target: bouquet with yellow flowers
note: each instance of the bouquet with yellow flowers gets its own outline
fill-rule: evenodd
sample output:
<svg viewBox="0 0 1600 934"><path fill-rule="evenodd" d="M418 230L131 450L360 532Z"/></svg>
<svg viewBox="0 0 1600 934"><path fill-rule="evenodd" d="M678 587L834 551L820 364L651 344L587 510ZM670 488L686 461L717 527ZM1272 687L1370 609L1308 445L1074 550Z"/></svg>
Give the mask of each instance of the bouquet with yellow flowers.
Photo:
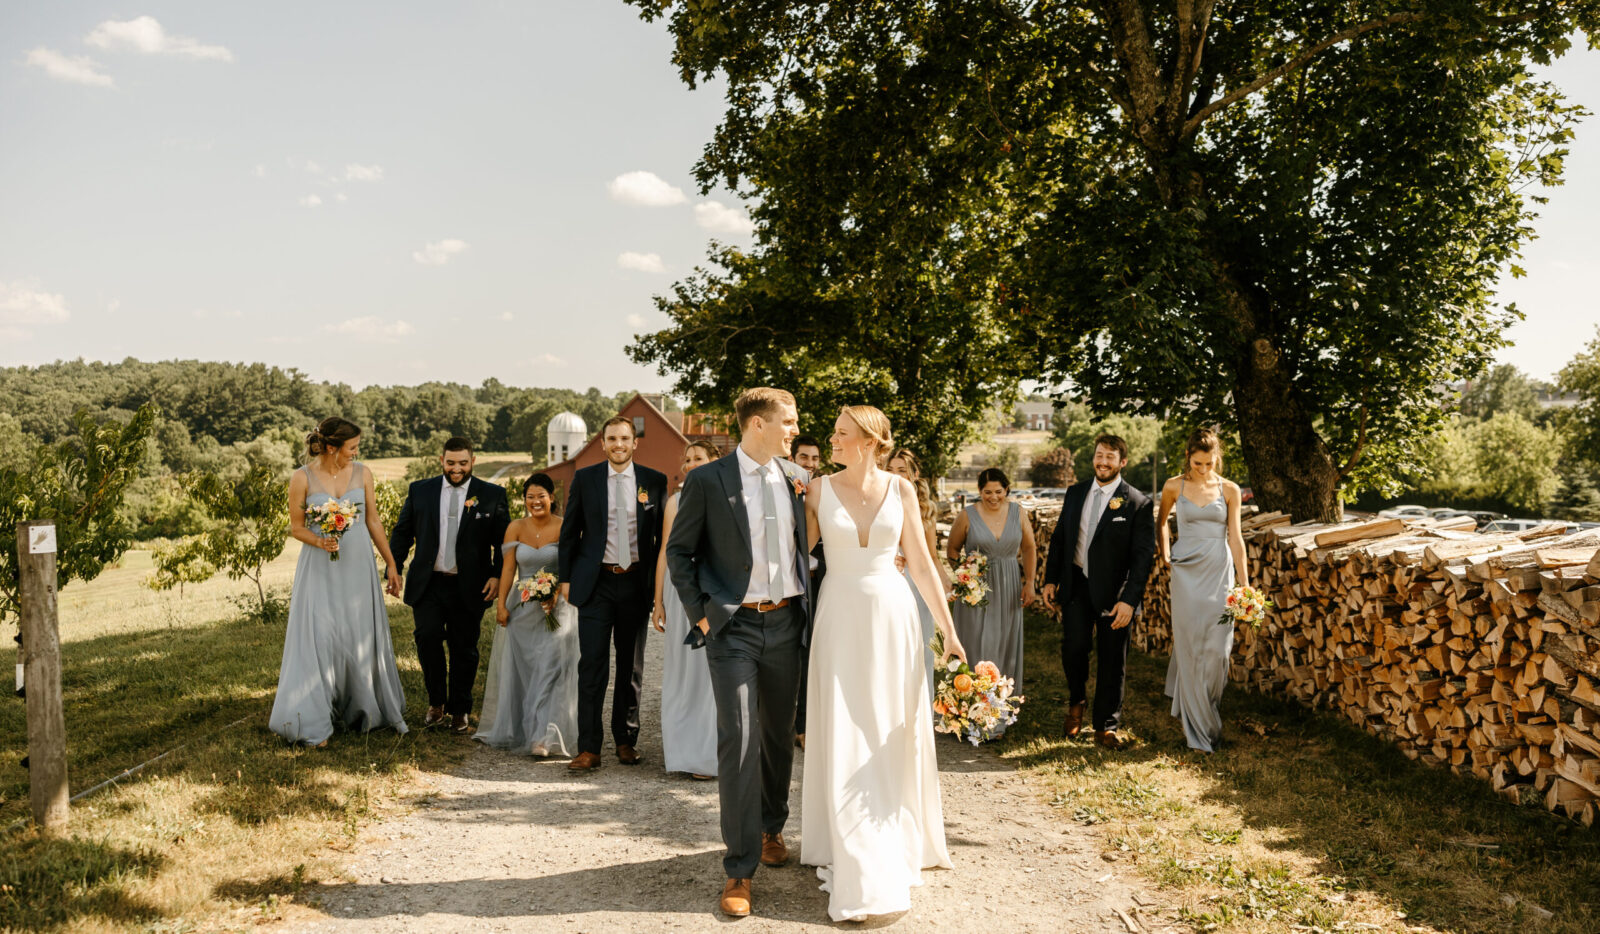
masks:
<svg viewBox="0 0 1600 934"><path fill-rule="evenodd" d="M1003 676L992 661L981 661L970 667L954 657L937 665L935 671L936 687L933 707L937 719L935 731L954 734L975 746L984 741L999 737L1016 719L1023 697L1013 695L1014 680ZM943 634L936 633L928 646L938 660L944 657Z"/></svg>
<svg viewBox="0 0 1600 934"><path fill-rule="evenodd" d="M986 577L988 562L987 556L980 552L964 552L951 575L952 589L949 599L971 607L988 606L990 588Z"/></svg>

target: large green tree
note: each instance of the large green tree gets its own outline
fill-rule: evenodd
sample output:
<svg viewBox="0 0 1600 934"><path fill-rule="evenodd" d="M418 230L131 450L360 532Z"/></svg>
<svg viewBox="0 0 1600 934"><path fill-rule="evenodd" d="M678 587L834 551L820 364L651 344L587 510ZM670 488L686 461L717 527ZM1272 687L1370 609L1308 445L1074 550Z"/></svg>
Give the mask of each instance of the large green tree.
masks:
<svg viewBox="0 0 1600 934"><path fill-rule="evenodd" d="M843 4L630 0L646 19L666 18L677 41L674 60L690 85L717 74L726 81L727 112L696 170L704 187L722 184L753 200L756 247L693 280L663 304L675 325L636 344L635 355L683 373L682 389L704 396L726 392L761 369L850 352L843 379L883 381L903 401L920 387L899 385L900 361L856 336L866 330L912 340L928 300L946 296L984 332L1004 333L1027 365L979 340L972 358L941 363L953 393L1015 374L1065 380L1098 411L1180 416L1236 429L1260 503L1308 518L1336 515L1342 493L1392 484L1441 417L1437 387L1480 372L1516 311L1493 304L1493 284L1531 233L1529 185L1558 183L1564 145L1582 112L1528 72L1600 22L1595 0L1212 0L1057 2L1042 0L896 0ZM825 327L806 327L819 307Z"/></svg>

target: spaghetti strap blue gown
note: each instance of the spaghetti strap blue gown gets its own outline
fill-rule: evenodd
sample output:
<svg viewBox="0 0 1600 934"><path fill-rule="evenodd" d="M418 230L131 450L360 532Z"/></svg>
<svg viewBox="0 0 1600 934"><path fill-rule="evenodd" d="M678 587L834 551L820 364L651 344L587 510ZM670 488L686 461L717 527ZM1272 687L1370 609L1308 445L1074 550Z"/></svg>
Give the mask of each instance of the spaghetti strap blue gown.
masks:
<svg viewBox="0 0 1600 934"><path fill-rule="evenodd" d="M308 505L335 499L347 500L361 510L356 523L342 536L338 561L321 549L303 542L294 577L278 688L269 718L269 728L291 742L318 745L332 737L336 725L361 733L389 726L405 734L405 701L392 646L391 633L371 539L366 526L365 466L356 463L348 490L339 498L320 488L313 472L306 468Z"/></svg>
<svg viewBox="0 0 1600 934"><path fill-rule="evenodd" d="M1180 718L1189 747L1210 753L1221 733L1220 701L1228 676L1235 627L1218 623L1234 581L1233 561L1227 543L1227 505L1221 493L1206 506L1197 506L1183 495L1181 483L1176 506L1178 537L1172 549L1170 594L1173 644L1164 693L1172 699L1171 715Z"/></svg>

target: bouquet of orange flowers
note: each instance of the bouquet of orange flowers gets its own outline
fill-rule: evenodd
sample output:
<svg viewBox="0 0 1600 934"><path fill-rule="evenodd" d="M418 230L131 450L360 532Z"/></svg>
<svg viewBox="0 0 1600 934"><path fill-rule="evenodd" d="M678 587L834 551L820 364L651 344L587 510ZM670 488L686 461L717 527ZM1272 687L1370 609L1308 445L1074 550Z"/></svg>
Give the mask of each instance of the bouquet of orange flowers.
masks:
<svg viewBox="0 0 1600 934"><path fill-rule="evenodd" d="M1014 680L1003 676L992 661L981 661L971 667L957 659L953 658L937 665L935 672L936 686L933 708L937 718L936 731L953 734L974 745L998 737L1016 720L1023 697L1013 695ZM937 632L928 645L937 659L944 659L943 635Z"/></svg>
<svg viewBox="0 0 1600 934"><path fill-rule="evenodd" d="M557 592L559 583L557 575L548 569L542 569L532 576L518 582L517 589L519 596L519 604L534 601L543 604L554 598ZM547 609L543 618L547 629L553 632L559 630L559 622Z"/></svg>
<svg viewBox="0 0 1600 934"><path fill-rule="evenodd" d="M315 505L308 504L305 509L306 523L325 537L337 539L354 526L359 516L359 507L346 500L335 500L331 499ZM330 552L330 561L340 561L340 551Z"/></svg>
<svg viewBox="0 0 1600 934"><path fill-rule="evenodd" d="M988 606L990 589L986 576L988 561L987 556L980 552L964 552L951 576L952 590L949 598L951 602L958 602L971 607Z"/></svg>
<svg viewBox="0 0 1600 934"><path fill-rule="evenodd" d="M1232 625L1239 621L1254 628L1258 628L1265 617L1267 611L1275 608L1274 602L1261 591L1247 585L1238 585L1231 590L1226 599L1225 609L1218 621L1218 625Z"/></svg>

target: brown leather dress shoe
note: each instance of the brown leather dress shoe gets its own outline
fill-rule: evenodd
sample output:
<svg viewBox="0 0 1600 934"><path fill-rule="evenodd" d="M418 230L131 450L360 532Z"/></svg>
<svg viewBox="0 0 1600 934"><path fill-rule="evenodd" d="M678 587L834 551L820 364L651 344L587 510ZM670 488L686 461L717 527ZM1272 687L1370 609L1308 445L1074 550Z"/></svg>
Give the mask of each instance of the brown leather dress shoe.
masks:
<svg viewBox="0 0 1600 934"><path fill-rule="evenodd" d="M1081 733L1083 715L1086 707L1085 702L1070 704L1064 719L1063 735L1067 738L1075 738Z"/></svg>
<svg viewBox="0 0 1600 934"><path fill-rule="evenodd" d="M571 760L566 768L571 771L591 771L600 767L601 762L599 755L591 752L582 752Z"/></svg>
<svg viewBox="0 0 1600 934"><path fill-rule="evenodd" d="M1095 733L1095 743L1103 747L1114 750L1122 748L1123 742L1114 730L1097 730Z"/></svg>
<svg viewBox="0 0 1600 934"><path fill-rule="evenodd" d="M432 727L444 721L446 716L442 706L434 707L430 706L427 711L423 723L424 728Z"/></svg>
<svg viewBox="0 0 1600 934"><path fill-rule="evenodd" d="M457 735L466 735L472 732L471 719L470 714L457 714L450 717L450 733Z"/></svg>
<svg viewBox="0 0 1600 934"><path fill-rule="evenodd" d="M789 852L781 833L773 834L763 833L760 861L764 866L777 867L787 864Z"/></svg>
<svg viewBox="0 0 1600 934"><path fill-rule="evenodd" d="M719 905L722 912L729 917L744 917L749 915L751 910L751 879L727 879Z"/></svg>
<svg viewBox="0 0 1600 934"><path fill-rule="evenodd" d="M624 765L636 765L640 763L640 758L636 750L633 746L625 744L619 744L616 749L616 754L620 763Z"/></svg>

